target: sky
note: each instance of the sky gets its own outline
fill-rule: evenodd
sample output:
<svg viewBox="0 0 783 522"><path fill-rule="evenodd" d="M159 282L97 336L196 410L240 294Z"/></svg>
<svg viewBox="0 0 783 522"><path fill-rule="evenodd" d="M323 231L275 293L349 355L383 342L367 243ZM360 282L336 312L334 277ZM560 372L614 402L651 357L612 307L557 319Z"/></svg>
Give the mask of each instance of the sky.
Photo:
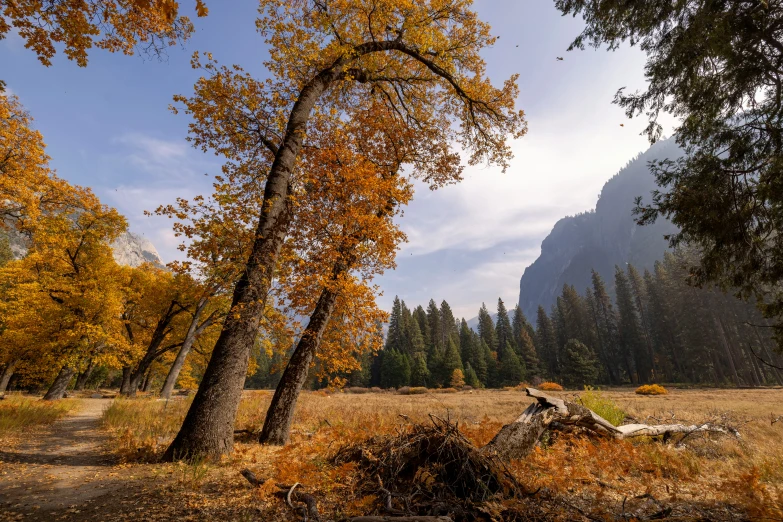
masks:
<svg viewBox="0 0 783 522"><path fill-rule="evenodd" d="M397 268L376 279L383 291L378 304L388 310L396 294L410 306L446 299L458 317L473 318L484 301L493 310L499 296L510 309L518 300L520 275L539 255L541 242L560 218L593 208L603 184L649 143L640 133L647 123L642 117L628 120L620 108L610 103L618 88L643 89L644 54L637 49L565 51L583 26L581 19L561 16L551 1L517 0L476 0L475 9L501 39L483 54L489 76L497 86L514 73L520 74L518 106L526 112L529 134L512 144L515 155L507 172L485 167L467 167L463 183L432 192L422 185L399 221L410 241L399 250ZM183 257L167 218L144 216L144 210L211 191L211 176L219 173L221 159L193 148L186 142L188 117L168 110L174 94L189 94L200 74L189 67L193 51L209 51L222 64L238 64L259 78L264 76L265 47L255 28L257 1L235 0L229 2L209 2L210 16L195 20L197 34L183 46L171 47L163 60L93 51L87 68L80 68L59 53L50 68L43 67L15 34L0 42L0 75L34 117L58 174L72 183L92 187L104 203L114 206L129 219L130 229L150 239L166 262ZM665 130L670 134L674 120L666 118Z"/></svg>

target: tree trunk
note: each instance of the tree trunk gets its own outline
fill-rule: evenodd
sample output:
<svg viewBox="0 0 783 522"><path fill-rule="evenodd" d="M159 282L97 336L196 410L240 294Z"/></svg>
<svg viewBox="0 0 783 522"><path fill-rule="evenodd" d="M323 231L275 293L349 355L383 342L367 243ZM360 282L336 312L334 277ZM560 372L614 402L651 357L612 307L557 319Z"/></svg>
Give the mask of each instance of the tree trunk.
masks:
<svg viewBox="0 0 783 522"><path fill-rule="evenodd" d="M231 311L228 315L194 399L178 434L163 456L164 460L188 458L196 455L217 458L232 451L234 424L246 375L251 348L254 344L279 254L286 236L290 220L291 208L288 196L291 173L301 148L310 115L315 104L328 87L342 72L343 64L339 62L319 74L303 88L291 111L283 142L275 151L275 158L267 178L254 244L244 272L235 286Z"/></svg>
<svg viewBox="0 0 783 522"><path fill-rule="evenodd" d="M731 371L731 375L736 386L739 387L742 385L731 350L728 343L723 325L719 318L713 314L713 320L716 330L719 334L722 346Z"/></svg>
<svg viewBox="0 0 783 522"><path fill-rule="evenodd" d="M79 391L83 390L94 368L94 363L91 359L86 369L78 375L75 383L74 390Z"/></svg>
<svg viewBox="0 0 783 522"><path fill-rule="evenodd" d="M16 359L9 362L6 366L3 371L2 376L0 376L0 394L4 394L8 387L9 382L15 371L16 367L20 361Z"/></svg>
<svg viewBox="0 0 783 522"><path fill-rule="evenodd" d="M120 389L120 395L128 395L130 390L131 382L131 377L132 369L130 366L125 366L122 371L123 375L121 384Z"/></svg>
<svg viewBox="0 0 783 522"><path fill-rule="evenodd" d="M151 381L152 375L152 369L151 367L147 373L146 373L141 389L142 392L148 392Z"/></svg>
<svg viewBox="0 0 783 522"><path fill-rule="evenodd" d="M309 323L288 363L270 404L259 440L262 443L284 445L289 441L291 424L297 400L324 332L334 308L337 296L335 292L324 288L313 312L310 317Z"/></svg>
<svg viewBox="0 0 783 522"><path fill-rule="evenodd" d="M42 400L57 400L62 399L75 372L75 371L72 367L65 365L60 371Z"/></svg>
<svg viewBox="0 0 783 522"><path fill-rule="evenodd" d="M182 345L168 373L160 394L161 398L169 400L179 375L184 365L184 363L199 333L199 328L203 331L211 322L208 325L209 318L200 328L198 322L203 311L208 301L206 298L202 298L199 302L197 306Z"/></svg>

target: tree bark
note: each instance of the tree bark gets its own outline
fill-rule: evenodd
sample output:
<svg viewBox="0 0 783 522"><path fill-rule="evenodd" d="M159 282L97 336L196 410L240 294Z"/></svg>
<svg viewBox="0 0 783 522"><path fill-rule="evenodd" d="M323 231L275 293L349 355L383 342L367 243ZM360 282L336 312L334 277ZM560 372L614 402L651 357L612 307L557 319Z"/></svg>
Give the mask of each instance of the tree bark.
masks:
<svg viewBox="0 0 783 522"><path fill-rule="evenodd" d="M198 303L181 348L178 353L168 373L160 394L161 398L169 400L179 375L184 365L186 359L196 339L204 329L210 325L214 319L215 315L210 316L202 325L198 324L202 313L208 302L208 298L202 298Z"/></svg>
<svg viewBox="0 0 783 522"><path fill-rule="evenodd" d="M0 377L0 394L4 394L8 387L9 382L15 371L16 367L20 361L16 359L9 362L4 369L2 374Z"/></svg>
<svg viewBox="0 0 783 522"><path fill-rule="evenodd" d="M75 372L73 368L67 365L66 364L60 371L42 400L57 400L62 399Z"/></svg>
<svg viewBox="0 0 783 522"><path fill-rule="evenodd" d="M91 359L86 369L77 376L76 382L74 388L75 391L79 391L83 390L94 368L94 363Z"/></svg>
<svg viewBox="0 0 783 522"><path fill-rule="evenodd" d="M146 393L149 389L150 383L151 385L152 372L152 368L150 368L145 375L143 382L141 386L141 391Z"/></svg>
<svg viewBox="0 0 783 522"><path fill-rule="evenodd" d="M269 444L284 445L289 441L291 425L296 404L299 395L307 377L310 366L314 358L324 332L334 308L337 296L335 292L324 287L313 312L310 317L309 323L288 363L268 409L262 431L259 438L259 442Z"/></svg>
<svg viewBox="0 0 783 522"><path fill-rule="evenodd" d="M130 388L130 381L132 370L131 366L125 366L122 371L123 373L122 380L120 388L120 395L128 395Z"/></svg>

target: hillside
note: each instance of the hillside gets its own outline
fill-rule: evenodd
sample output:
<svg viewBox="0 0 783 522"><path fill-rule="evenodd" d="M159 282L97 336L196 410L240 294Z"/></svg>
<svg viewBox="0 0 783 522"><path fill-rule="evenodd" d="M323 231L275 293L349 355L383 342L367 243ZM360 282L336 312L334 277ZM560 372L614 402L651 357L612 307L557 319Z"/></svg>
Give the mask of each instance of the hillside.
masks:
<svg viewBox="0 0 783 522"><path fill-rule="evenodd" d="M649 200L649 193L657 187L647 165L650 160L679 156L679 150L671 137L654 145L631 161L604 185L594 210L574 216L566 217L557 222L542 243L540 256L534 263L526 268L520 282L519 304L527 317L534 321L538 305L542 305L548 311L565 284L573 284L581 293L591 282L591 269L595 268L611 288L613 284L614 266L631 263L640 268L651 268L656 260L660 259L668 246L663 236L676 230L670 222L661 219L653 225L642 227L635 224L632 212L635 197L642 196Z"/></svg>

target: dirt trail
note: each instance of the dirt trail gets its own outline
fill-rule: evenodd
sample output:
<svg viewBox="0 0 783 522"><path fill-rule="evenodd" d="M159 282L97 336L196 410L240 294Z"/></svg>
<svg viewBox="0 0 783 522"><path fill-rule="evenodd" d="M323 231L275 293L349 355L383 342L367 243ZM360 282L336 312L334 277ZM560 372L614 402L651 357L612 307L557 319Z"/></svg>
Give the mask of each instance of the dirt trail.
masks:
<svg viewBox="0 0 783 522"><path fill-rule="evenodd" d="M99 421L103 411L111 403L107 399L82 399L81 406L76 412L55 423L48 432L37 434L29 440L7 450L0 448L0 520L49 520L79 513L85 514L92 508L91 503L121 487L115 473L111 473L112 457L106 454L102 445L105 435L99 430Z"/></svg>

